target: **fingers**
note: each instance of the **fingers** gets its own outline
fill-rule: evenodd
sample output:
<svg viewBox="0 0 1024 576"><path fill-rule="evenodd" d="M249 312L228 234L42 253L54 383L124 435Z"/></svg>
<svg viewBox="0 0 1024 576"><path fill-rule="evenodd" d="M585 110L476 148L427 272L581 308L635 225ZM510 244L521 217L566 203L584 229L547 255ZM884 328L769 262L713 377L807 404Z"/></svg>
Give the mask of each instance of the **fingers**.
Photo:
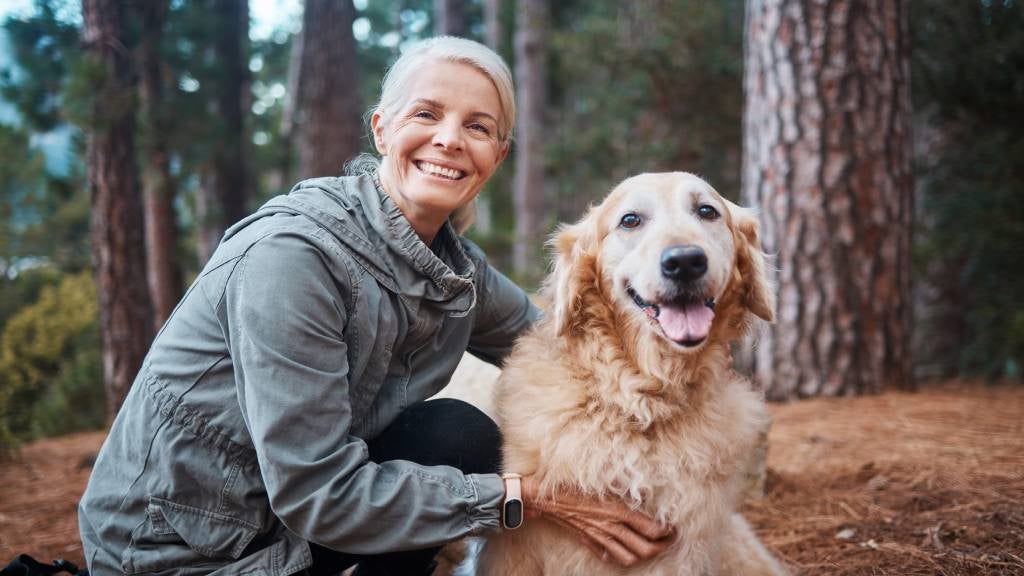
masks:
<svg viewBox="0 0 1024 576"><path fill-rule="evenodd" d="M579 536L581 542L602 559L627 567L651 558L667 549L675 539L673 527L663 526L644 514L631 509L621 502L606 502L599 499L586 497L576 491L566 490L545 498L538 498L538 487L533 477L524 477L522 481L522 494L526 518L532 518L542 515L571 530Z"/></svg>
<svg viewBox="0 0 1024 576"><path fill-rule="evenodd" d="M636 531L624 521L621 513L605 514L590 514L564 509L561 504L550 504L552 510L544 515L577 533L583 543L604 560L628 567L651 558L664 551L673 542L673 538L663 537L655 541ZM661 534L666 531L659 528L656 533Z"/></svg>
<svg viewBox="0 0 1024 576"><path fill-rule="evenodd" d="M587 533L593 535L598 541L611 555L615 561L625 566L630 566L638 561L652 558L666 549L673 542L672 538L649 539L644 535L634 530L628 525L620 522L581 517L580 521L588 526Z"/></svg>
<svg viewBox="0 0 1024 576"><path fill-rule="evenodd" d="M644 514L629 508L620 502L613 504L604 504L602 509L608 512L620 522L628 526L634 531L642 535L645 539L655 541L664 539L673 535L674 531L673 527L660 524Z"/></svg>
<svg viewBox="0 0 1024 576"><path fill-rule="evenodd" d="M617 537L627 538L631 541L638 538L642 540L655 542L671 538L674 534L674 527L660 524L643 513L634 510L621 503L596 502L584 506L584 510L580 513L594 522L605 522L607 526L616 526L612 533Z"/></svg>
<svg viewBox="0 0 1024 576"><path fill-rule="evenodd" d="M632 566L640 560L638 556L630 551L613 537L582 522L580 518L573 517L569 520L549 515L550 518L560 525L575 533L581 542L593 553L604 561L610 561L625 567Z"/></svg>
<svg viewBox="0 0 1024 576"><path fill-rule="evenodd" d="M671 542L668 538L659 539L651 539L642 534L635 531L628 526L621 524L611 524L604 527L604 532L608 534L621 544L633 554L642 558L647 559L653 557L666 549Z"/></svg>
<svg viewBox="0 0 1024 576"><path fill-rule="evenodd" d="M554 516L549 518L562 527L576 534L580 541L597 556L607 560L607 553L604 548L599 545L598 542L583 530L572 523L566 521Z"/></svg>
<svg viewBox="0 0 1024 576"><path fill-rule="evenodd" d="M627 547L623 543L607 533L598 531L594 533L587 533L602 547L606 554L602 554L602 560L610 560L624 567L630 567L637 563L641 558Z"/></svg>
<svg viewBox="0 0 1024 576"><path fill-rule="evenodd" d="M672 536L675 532L673 527L659 524L647 516L621 502L596 502L594 519L605 518L616 523L625 525L648 540L660 540Z"/></svg>

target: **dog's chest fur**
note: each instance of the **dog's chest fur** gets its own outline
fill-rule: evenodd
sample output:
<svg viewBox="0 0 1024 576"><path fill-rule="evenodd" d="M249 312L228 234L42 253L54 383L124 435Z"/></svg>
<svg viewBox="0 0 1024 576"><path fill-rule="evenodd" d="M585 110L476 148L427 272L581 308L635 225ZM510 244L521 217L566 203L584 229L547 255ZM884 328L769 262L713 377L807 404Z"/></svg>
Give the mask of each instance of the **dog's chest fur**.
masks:
<svg viewBox="0 0 1024 576"><path fill-rule="evenodd" d="M604 385L600 394L595 394L594 383L574 377L562 363L552 358L543 375L511 365L503 377L499 408L506 442L505 453L506 468L526 474L537 474L544 487L572 486L593 494L624 499L663 522L677 524L692 513L695 506L717 506L732 501L735 480L765 417L763 402L746 381L726 369L717 374L722 381L706 382L686 394L654 396L628 390L630 386ZM690 403L682 406L651 406L682 396ZM644 426L641 422L652 411L666 415ZM668 383L680 387L685 383ZM717 493L710 499L708 491Z"/></svg>

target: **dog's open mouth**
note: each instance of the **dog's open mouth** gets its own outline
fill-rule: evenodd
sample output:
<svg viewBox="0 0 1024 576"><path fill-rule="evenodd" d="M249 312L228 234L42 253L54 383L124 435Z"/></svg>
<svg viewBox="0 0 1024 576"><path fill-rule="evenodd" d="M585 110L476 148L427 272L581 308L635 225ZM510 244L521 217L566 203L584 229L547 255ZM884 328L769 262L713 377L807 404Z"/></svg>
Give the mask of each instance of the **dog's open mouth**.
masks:
<svg viewBox="0 0 1024 576"><path fill-rule="evenodd" d="M631 287L627 285L627 293L648 317L659 324L664 334L672 341L685 347L697 347L708 337L714 316L715 298L700 298L687 296L666 302L655 303L646 301Z"/></svg>

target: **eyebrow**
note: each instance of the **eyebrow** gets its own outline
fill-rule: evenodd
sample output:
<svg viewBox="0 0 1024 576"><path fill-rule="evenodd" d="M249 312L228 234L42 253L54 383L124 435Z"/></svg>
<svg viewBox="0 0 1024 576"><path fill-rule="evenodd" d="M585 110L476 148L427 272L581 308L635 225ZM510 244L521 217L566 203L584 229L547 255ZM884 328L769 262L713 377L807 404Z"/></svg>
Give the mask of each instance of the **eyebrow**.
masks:
<svg viewBox="0 0 1024 576"><path fill-rule="evenodd" d="M424 104L443 111L445 107L441 102L426 98L417 98L411 104ZM489 119L496 124L499 124L496 118L490 114L482 111L475 111L470 114L472 116L481 116Z"/></svg>

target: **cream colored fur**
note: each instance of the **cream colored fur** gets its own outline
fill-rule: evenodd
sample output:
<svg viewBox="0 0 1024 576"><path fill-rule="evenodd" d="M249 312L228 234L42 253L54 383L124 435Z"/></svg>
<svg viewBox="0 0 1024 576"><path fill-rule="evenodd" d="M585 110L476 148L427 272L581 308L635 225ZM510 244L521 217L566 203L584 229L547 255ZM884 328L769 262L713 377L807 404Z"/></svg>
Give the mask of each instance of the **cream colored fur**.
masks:
<svg viewBox="0 0 1024 576"><path fill-rule="evenodd" d="M707 183L689 173L646 174L626 180L577 224L563 229L552 242L557 261L545 291L549 311L530 334L521 339L504 368L497 395L499 422L503 430L505 470L538 476L544 491L569 486L603 498L619 499L678 529L675 541L666 553L626 570L601 560L572 534L544 518L530 519L520 530L502 532L485 543L477 573L484 575L716 575L785 575L787 570L766 551L736 511L739 474L766 415L762 395L730 369L729 343L745 333L754 315L771 320L774 295L764 276L764 262L752 213L721 198ZM649 295L659 291L659 257L663 248L680 244L701 245L710 259L704 287L717 299L716 314L709 336L698 348L686 348L669 340L626 293L626 284ZM627 210L640 214L645 223L633 231L618 225ZM722 213L715 221L698 218L695 209L705 202Z"/></svg>

